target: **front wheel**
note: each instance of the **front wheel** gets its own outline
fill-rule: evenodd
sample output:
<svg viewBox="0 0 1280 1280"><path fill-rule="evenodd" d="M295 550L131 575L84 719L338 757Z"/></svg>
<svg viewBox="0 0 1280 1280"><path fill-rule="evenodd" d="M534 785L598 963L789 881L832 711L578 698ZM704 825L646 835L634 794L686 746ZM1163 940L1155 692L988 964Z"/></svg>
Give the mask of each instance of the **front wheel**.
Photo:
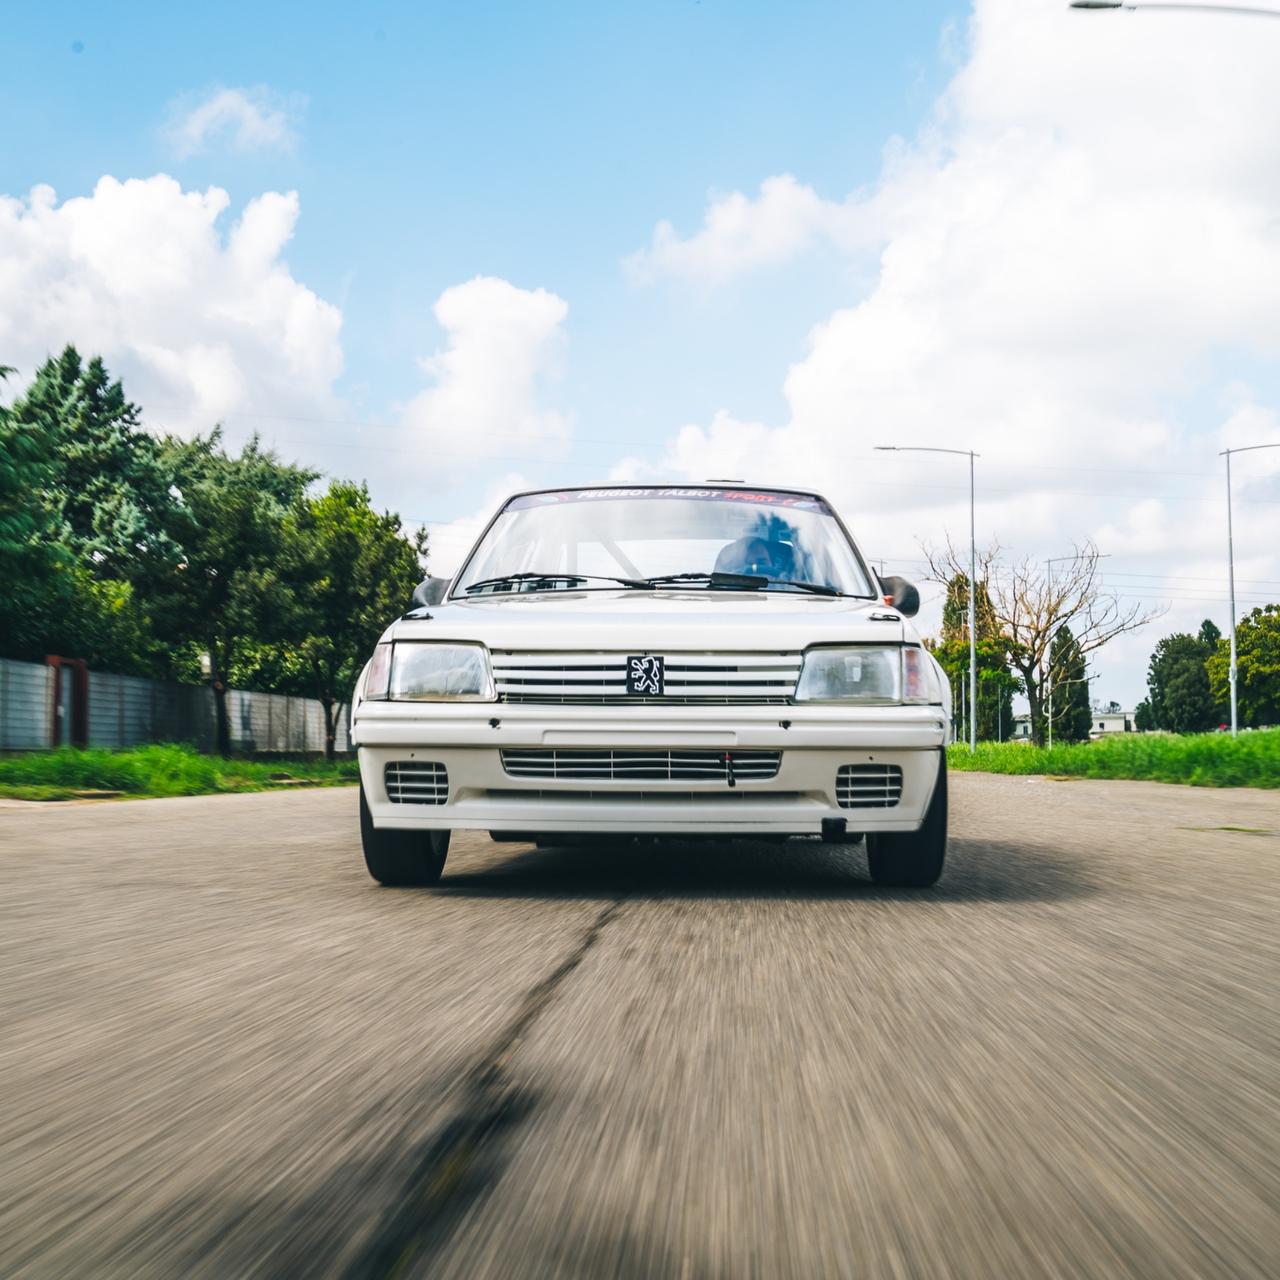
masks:
<svg viewBox="0 0 1280 1280"><path fill-rule="evenodd" d="M881 833L867 833L868 864L872 881L880 886L919 888L933 886L941 876L946 855L948 815L946 756L942 752L933 795L922 826L915 832Z"/></svg>
<svg viewBox="0 0 1280 1280"><path fill-rule="evenodd" d="M446 861L450 836L450 831L424 831L379 829L374 826L363 788L360 787L360 824L363 855L369 874L383 886L415 886L435 884L439 881Z"/></svg>

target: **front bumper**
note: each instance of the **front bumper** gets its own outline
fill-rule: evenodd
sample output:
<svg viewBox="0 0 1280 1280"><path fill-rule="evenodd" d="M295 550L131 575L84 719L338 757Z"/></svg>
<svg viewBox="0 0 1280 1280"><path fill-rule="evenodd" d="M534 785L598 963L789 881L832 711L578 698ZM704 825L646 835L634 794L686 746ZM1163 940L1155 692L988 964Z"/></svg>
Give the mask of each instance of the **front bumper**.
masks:
<svg viewBox="0 0 1280 1280"><path fill-rule="evenodd" d="M926 706L854 708L826 706L574 706L568 705L363 703L358 707L352 737L358 748L362 783L375 827L401 829L475 829L496 831L745 836L819 833L825 820L844 820L850 832L916 830L922 822L934 790L947 729L942 708ZM728 785L674 780L550 780L513 777L503 769L501 750L549 747L575 749L773 750L782 753L776 777ZM901 799L888 808L840 808L836 791L837 769L847 764L897 765L902 771ZM394 803L387 797L385 766L404 761L441 763L448 773L447 801L441 805Z"/></svg>

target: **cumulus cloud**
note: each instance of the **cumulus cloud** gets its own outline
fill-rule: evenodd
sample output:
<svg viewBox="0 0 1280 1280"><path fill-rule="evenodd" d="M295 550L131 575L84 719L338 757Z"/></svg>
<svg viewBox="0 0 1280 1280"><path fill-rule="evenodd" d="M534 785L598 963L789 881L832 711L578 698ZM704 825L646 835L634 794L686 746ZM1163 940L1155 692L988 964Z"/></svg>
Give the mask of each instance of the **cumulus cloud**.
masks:
<svg viewBox="0 0 1280 1280"><path fill-rule="evenodd" d="M545 289L525 290L499 278L481 276L443 291L432 312L446 334L446 346L420 363L433 382L405 407L401 420L419 443L427 449L437 470L482 458L500 457L515 445L523 455L539 449L552 454L566 445L570 430L569 417L542 404L543 386L557 375L564 338L562 326L569 308L564 300Z"/></svg>
<svg viewBox="0 0 1280 1280"><path fill-rule="evenodd" d="M182 431L208 428L232 412L315 414L334 410L333 382L341 374L340 311L295 279L281 257L300 213L297 194L268 192L250 201L227 229L228 193L218 187L186 192L171 176L160 175L147 179L101 178L91 195L59 201L51 187L37 186L26 199L0 195L0 353L26 375L69 341L87 353L102 354L154 425Z"/></svg>
<svg viewBox="0 0 1280 1280"><path fill-rule="evenodd" d="M967 475L961 460L874 454L877 444L930 445L979 450L980 535L1044 556L1091 535L1112 540L1148 578L1143 589L1205 612L1213 590L1184 591L1177 574L1191 556L1212 563L1226 537L1217 442L1277 438L1275 410L1266 403L1212 410L1233 396L1220 371L1234 361L1275 361L1280 351L1280 140L1269 124L1280 112L1273 46L1246 23L1212 15L1149 15L1121 21L1070 11L1057 0L976 0L964 62L917 140L890 146L876 187L837 207L826 206L788 175L765 183L758 198L733 197L713 203L701 232L684 242L661 228L643 263L707 277L794 255L837 216L857 231L846 244L854 253L878 239L878 272L871 290L812 329L806 354L785 375L788 417L769 427L724 410L707 424L687 426L672 439L658 469L691 477L722 473L817 483L833 492L878 553L901 554L917 538L967 531ZM1252 478L1241 481L1238 529L1268 551L1252 569L1257 577L1280 578L1274 547L1276 485L1261 460Z"/></svg>
<svg viewBox="0 0 1280 1280"><path fill-rule="evenodd" d="M164 132L179 158L186 158L204 151L211 145L222 142L238 151L288 151L296 145L298 122L306 101L300 95L282 96L264 86L245 88L215 88L202 97L186 95L171 103L168 111L169 121Z"/></svg>
<svg viewBox="0 0 1280 1280"><path fill-rule="evenodd" d="M852 200L841 203L822 199L812 187L799 183L791 173L766 178L755 198L736 192L714 197L706 211L701 229L683 240L669 220L657 223L650 246L629 256L623 264L632 281L643 284L664 275L710 285L719 284L755 268L782 263L817 241L828 241L847 251L865 245L873 234L871 207Z"/></svg>

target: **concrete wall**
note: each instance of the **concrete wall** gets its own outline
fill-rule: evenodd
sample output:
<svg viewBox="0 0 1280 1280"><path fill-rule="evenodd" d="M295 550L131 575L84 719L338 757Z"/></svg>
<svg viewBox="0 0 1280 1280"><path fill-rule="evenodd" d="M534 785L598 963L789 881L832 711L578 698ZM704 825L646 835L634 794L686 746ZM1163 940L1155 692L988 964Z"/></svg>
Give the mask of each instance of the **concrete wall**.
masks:
<svg viewBox="0 0 1280 1280"><path fill-rule="evenodd" d="M157 742L184 742L209 751L216 746L215 701L211 689L92 671L88 679L88 738L90 747L121 748ZM237 690L228 691L228 709L233 750L248 752L321 752L324 748L324 721L322 705L315 699ZM0 659L0 750L46 749L54 745L56 719L53 705L54 669L40 664ZM337 750L348 750L346 707L337 726Z"/></svg>

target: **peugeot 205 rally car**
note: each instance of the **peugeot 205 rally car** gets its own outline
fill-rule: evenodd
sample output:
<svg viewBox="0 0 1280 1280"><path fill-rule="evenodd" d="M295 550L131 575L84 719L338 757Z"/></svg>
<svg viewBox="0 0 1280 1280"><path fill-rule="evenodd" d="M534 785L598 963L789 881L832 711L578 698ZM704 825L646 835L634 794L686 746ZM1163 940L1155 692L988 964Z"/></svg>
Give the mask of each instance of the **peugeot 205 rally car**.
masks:
<svg viewBox="0 0 1280 1280"><path fill-rule="evenodd" d="M947 682L908 621L919 605L916 589L901 579L876 577L828 502L814 492L716 484L703 488L597 487L519 493L503 504L449 584L431 578L415 592L415 607L387 629L356 685L351 736L359 751L362 848L371 876L385 884L424 884L440 878L452 830L487 830L496 838L554 843L571 837L866 838L870 872L876 883L927 887L942 874L947 838L946 744L951 723Z"/></svg>

